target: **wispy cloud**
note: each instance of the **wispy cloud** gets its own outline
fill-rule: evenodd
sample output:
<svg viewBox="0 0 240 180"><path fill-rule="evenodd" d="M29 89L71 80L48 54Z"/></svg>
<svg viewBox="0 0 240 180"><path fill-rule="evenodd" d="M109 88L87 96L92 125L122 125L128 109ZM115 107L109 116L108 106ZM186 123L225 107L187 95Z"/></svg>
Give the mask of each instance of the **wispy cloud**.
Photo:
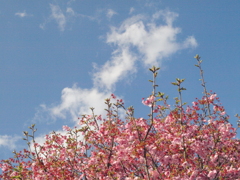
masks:
<svg viewBox="0 0 240 180"><path fill-rule="evenodd" d="M71 3L75 1L70 1L67 3L68 5L65 10L65 8L61 8L59 5L55 4L49 4L51 10L50 15L46 18L44 22L39 25L39 26L41 29L45 29L47 24L48 24L51 22L56 22L60 31L65 31L67 24L70 24L71 20L75 18L86 18L90 20L96 20L96 18L89 16L78 13L74 11L72 7L70 7Z"/></svg>
<svg viewBox="0 0 240 180"><path fill-rule="evenodd" d="M86 15L78 13L73 10L73 8L69 7L67 7L66 12L66 18L67 20L73 18L73 17L77 18L78 17L82 18L86 18L90 20L95 20L97 19L91 16Z"/></svg>
<svg viewBox="0 0 240 180"><path fill-rule="evenodd" d="M115 10L109 9L107 11L107 15L108 19L111 19L113 15L116 15L118 13L114 11Z"/></svg>
<svg viewBox="0 0 240 180"><path fill-rule="evenodd" d="M22 11L24 12L19 12L15 13L15 15L21 17L22 18L28 16L33 16L31 15L26 13L26 11Z"/></svg>
<svg viewBox="0 0 240 180"><path fill-rule="evenodd" d="M45 29L46 25L47 24L53 21L55 21L57 24L60 31L64 31L65 29L66 24L67 22L66 17L63 12L59 5L50 4L49 7L50 5L51 12L50 16L47 18L46 19L44 22L39 25L39 26L41 29Z"/></svg>
<svg viewBox="0 0 240 180"><path fill-rule="evenodd" d="M131 7L129 11L129 14L132 14L135 10L135 8Z"/></svg>
<svg viewBox="0 0 240 180"><path fill-rule="evenodd" d="M55 20L58 25L58 26L60 30L60 31L64 31L65 30L66 22L66 18L64 14L63 13L63 12L59 6L57 5L50 4L51 12L51 18Z"/></svg>
<svg viewBox="0 0 240 180"><path fill-rule="evenodd" d="M67 13L72 16L76 16L76 14L74 10L70 7L67 7L66 13Z"/></svg>
<svg viewBox="0 0 240 180"><path fill-rule="evenodd" d="M77 0L70 0L66 3L69 5L70 5L76 1Z"/></svg>
<svg viewBox="0 0 240 180"><path fill-rule="evenodd" d="M0 146L6 147L12 150L15 149L16 149L16 142L20 140L22 138L19 136L12 136L4 135L0 135Z"/></svg>

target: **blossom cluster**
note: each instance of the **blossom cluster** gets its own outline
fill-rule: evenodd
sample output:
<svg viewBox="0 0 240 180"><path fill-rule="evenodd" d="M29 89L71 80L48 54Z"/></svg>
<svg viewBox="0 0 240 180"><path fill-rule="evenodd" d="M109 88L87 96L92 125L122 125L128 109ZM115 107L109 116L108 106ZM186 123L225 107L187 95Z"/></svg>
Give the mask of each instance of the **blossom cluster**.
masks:
<svg viewBox="0 0 240 180"><path fill-rule="evenodd" d="M129 180L141 180L145 179L152 180L201 180L224 179L240 179L240 141L236 137L236 129L228 122L229 118L215 93L206 93L201 99L197 99L190 105L187 106L181 102L181 91L186 89L180 87L183 80L177 79L177 82L173 84L178 86L180 98L176 98L176 104L172 110L163 93L158 93L153 92L146 100L142 99L143 104L150 107L151 113L148 118L138 118L134 117L134 107L125 108L123 100L118 98L113 94L106 101L106 116L99 115L95 115L93 110L91 115L84 115L79 118L79 127L71 128L67 126L62 126L66 133L62 134L54 132L46 136L45 144L39 144L34 140L34 125L30 128L33 133L31 136L25 131L24 133L29 146L32 142L33 147L31 149L18 152L14 152L16 157L0 161L0 167L2 171L0 178L5 179L43 180L47 179L60 180L108 180L112 179ZM119 113L120 108L124 109L126 113L126 118L121 119ZM158 69L154 68L151 71L155 74Z"/></svg>
<svg viewBox="0 0 240 180"><path fill-rule="evenodd" d="M15 158L2 161L0 166L3 172L0 178L7 179L35 179L37 180L50 179L149 179L187 179L191 180L198 179L238 179L240 176L240 141L234 138L236 134L236 130L225 120L229 117L223 113L225 108L216 105L216 96L211 96L211 102L203 98L194 102L192 106L188 106L184 112L177 109L171 111L164 119L160 113L153 118L153 122L149 123L148 119L129 117L123 121L114 115L114 108L113 103L108 110L108 118L104 119L100 116L83 116L79 122L81 128L71 128L67 126L62 127L67 132L66 135L54 133L47 135L45 143L42 145L35 143L36 152L32 152L25 150L16 154ZM207 121L200 112L207 102L213 107L213 112ZM150 103L143 102L146 106ZM112 103L109 100L107 104ZM27 161L31 156L31 160Z"/></svg>

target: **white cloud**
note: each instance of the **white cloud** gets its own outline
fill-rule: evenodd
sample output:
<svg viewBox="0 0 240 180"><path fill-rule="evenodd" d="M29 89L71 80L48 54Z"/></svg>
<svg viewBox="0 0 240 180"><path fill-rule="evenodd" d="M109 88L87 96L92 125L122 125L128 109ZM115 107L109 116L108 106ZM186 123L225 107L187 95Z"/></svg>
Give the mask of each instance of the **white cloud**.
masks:
<svg viewBox="0 0 240 180"><path fill-rule="evenodd" d="M66 22L66 18L61 9L58 5L56 5L50 4L51 12L51 18L53 18L57 23L60 30L60 31L64 31L65 30Z"/></svg>
<svg viewBox="0 0 240 180"><path fill-rule="evenodd" d="M113 15L117 14L114 10L110 9L108 9L107 12L107 16L110 20L111 19Z"/></svg>
<svg viewBox="0 0 240 180"><path fill-rule="evenodd" d="M177 42L177 35L181 32L181 28L173 27L172 24L173 22L178 15L169 11L160 11L153 15L152 19L147 19L149 23L144 23L147 17L139 15L135 16L128 19L124 22L122 24L119 28L113 27L110 32L107 36L107 42L116 45L118 49L126 48L126 47L130 48L132 47L137 48L139 54L143 55L142 62L147 66L157 65L159 66L165 58L170 56L180 50L187 48L193 48L197 46L197 42L193 36L189 37L183 42ZM156 21L161 17L167 24L157 25Z"/></svg>
<svg viewBox="0 0 240 180"><path fill-rule="evenodd" d="M96 110L94 111L98 114L99 114L103 112L104 103L104 99L111 97L109 92L99 92L98 89L94 88L90 89L81 89L75 85L71 88L65 88L62 90L61 103L57 106L51 108L51 112L53 116L64 118L66 118L66 114L70 114L73 119L77 120L77 117L79 117L79 115L92 113L91 112L90 107L94 107Z"/></svg>
<svg viewBox="0 0 240 180"><path fill-rule="evenodd" d="M196 40L193 36L189 36L184 42L183 44L183 48L196 47L198 46L198 44Z"/></svg>
<svg viewBox="0 0 240 180"><path fill-rule="evenodd" d="M95 108L95 113L100 115L104 113L106 111L104 110L105 106L104 99L108 98L110 97L110 93L109 91L101 92L96 88L88 89L83 89L75 85L71 88L67 87L62 90L61 97L61 102L57 105L47 106L45 105L41 105L36 114L35 113L34 121L52 121L56 119L57 118L65 119L70 117L72 121L76 123L78 122L78 117L79 117L84 114L91 114L90 106Z"/></svg>
<svg viewBox="0 0 240 180"><path fill-rule="evenodd" d="M3 146L8 148L12 150L15 149L16 149L17 145L16 147L16 142L22 138L19 136L12 136L4 135L0 135L0 146Z"/></svg>
<svg viewBox="0 0 240 180"><path fill-rule="evenodd" d="M137 72L136 63L138 61L142 62L142 64L148 67L154 65L160 66L165 59L178 51L188 48L193 48L197 46L197 42L193 36L188 37L182 42L177 41L177 36L181 31L181 29L173 26L174 21L178 15L175 13L165 10L166 11L160 11L156 13L151 17L147 17L142 15L137 15L127 19L118 27L112 27L106 37L106 41L109 45L113 45L115 49L110 60L101 66L94 65L95 72L92 77L93 83L93 87L90 89L83 89L75 85L71 88L65 88L62 90L61 101L58 105L50 106L42 105L41 109L49 114L52 119L59 118L65 119L69 116L72 118L73 122L77 122L77 117L82 114L88 114L91 112L89 108L94 106L96 114L105 114L104 111L105 106L104 99L109 98L110 93L114 92L114 87L120 80L127 79L132 75ZM159 21L160 17L164 23L159 25ZM70 8L67 13L73 13ZM38 113L35 117L40 117Z"/></svg>
<svg viewBox="0 0 240 180"><path fill-rule="evenodd" d="M22 12L19 12L15 13L15 15L21 17L22 18L28 16L32 16L28 14L27 15L26 11Z"/></svg>
<svg viewBox="0 0 240 180"><path fill-rule="evenodd" d="M100 87L98 88L106 89L110 91L113 90L115 84L120 80L124 78L129 74L135 73L136 69L134 68L134 64L136 60L136 58L134 54L130 51L129 52L129 48L128 48L123 47L118 49L112 53L112 58L111 60L106 62L101 68L98 68L95 64L95 68L97 71L93 76L93 80L95 87Z"/></svg>

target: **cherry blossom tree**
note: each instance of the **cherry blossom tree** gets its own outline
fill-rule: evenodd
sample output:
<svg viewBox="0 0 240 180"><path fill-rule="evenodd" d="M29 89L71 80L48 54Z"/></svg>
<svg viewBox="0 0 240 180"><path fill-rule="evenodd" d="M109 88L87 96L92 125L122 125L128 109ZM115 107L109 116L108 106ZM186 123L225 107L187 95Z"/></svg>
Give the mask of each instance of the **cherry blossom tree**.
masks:
<svg viewBox="0 0 240 180"><path fill-rule="evenodd" d="M71 128L67 126L62 126L66 133L62 134L54 132L46 136L46 141L42 144L37 143L35 139L35 124L30 127L31 133L25 131L24 136L29 148L19 152L14 152L14 157L7 160L2 160L0 166L2 173L0 176L3 179L19 179L26 180L30 179L43 180L47 179L88 180L100 179L104 180L117 179L128 180L133 179L138 180L142 179L155 180L159 179L194 180L240 179L240 141L236 137L236 130L229 122L229 117L216 94L207 91L201 65L202 61L198 55L196 55L197 64L195 66L199 67L204 94L201 99L197 99L190 105L183 103L182 94L186 89L182 86L184 79L177 79L172 84L176 86L178 91L179 97L175 98L175 105L171 107L168 103L168 96L161 92L157 92L156 78L159 69L153 66L150 70L153 74L153 78L151 81L153 87L153 91L148 98L142 99L142 103L150 108L150 113L147 119L134 117L134 107L125 108L123 100L117 99L113 93L110 98L105 100L106 106L106 116L94 115L94 108L91 108L92 114L83 116L79 118L79 127ZM120 119L120 109L124 110L126 114L126 118Z"/></svg>

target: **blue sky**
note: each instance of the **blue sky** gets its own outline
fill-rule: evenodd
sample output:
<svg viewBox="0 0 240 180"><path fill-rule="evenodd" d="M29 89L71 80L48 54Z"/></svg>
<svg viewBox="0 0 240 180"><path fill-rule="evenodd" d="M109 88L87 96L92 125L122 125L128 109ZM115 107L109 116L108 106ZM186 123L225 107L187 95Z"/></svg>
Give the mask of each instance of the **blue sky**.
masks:
<svg viewBox="0 0 240 180"><path fill-rule="evenodd" d="M91 0L87 1L78 0L40 1L14 1L2 0L0 4L0 118L1 125L0 130L0 159L11 157L11 151L15 149L19 150L27 147L22 139L22 131L27 130L32 123L36 123L38 140L43 141L42 137L53 130L61 132L62 125L74 126L77 122L77 117L81 114L89 113L89 107L95 107L96 114L104 114L104 100L112 93L124 99L126 106L134 105L137 117L147 117L149 109L141 103L141 98L146 97L151 94L151 86L147 79L151 79L151 74L148 70L153 64L161 67L157 82L159 86L158 91L164 92L170 96L170 103L177 94L176 88L170 84L177 78L186 78L184 85L187 89L183 94L183 100L189 104L197 97L201 99L202 89L199 80L199 72L195 65L194 56L199 53L203 60L203 67L208 90L216 92L231 118L230 122L236 127L236 119L234 115L240 112L239 100L240 78L239 68L240 26L240 1L189 1L185 0L179 1L124 0L104 1Z"/></svg>

